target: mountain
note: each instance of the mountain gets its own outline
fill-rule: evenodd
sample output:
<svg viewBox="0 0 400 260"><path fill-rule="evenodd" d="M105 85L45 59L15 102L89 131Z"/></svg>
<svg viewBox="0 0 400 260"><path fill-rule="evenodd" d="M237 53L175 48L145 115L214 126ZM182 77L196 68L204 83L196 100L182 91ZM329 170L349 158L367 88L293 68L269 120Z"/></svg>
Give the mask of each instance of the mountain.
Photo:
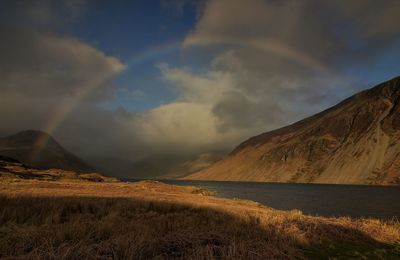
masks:
<svg viewBox="0 0 400 260"><path fill-rule="evenodd" d="M320 113L288 126L253 137L242 143L231 152L227 157L208 168L190 175L185 179L275 182L316 183L357 184L400 184L400 76L368 90L359 93Z"/></svg>
<svg viewBox="0 0 400 260"><path fill-rule="evenodd" d="M201 170L205 169L209 167L214 163L220 160L224 157L222 153L202 153L189 160L182 163L174 167L164 176L162 177L166 178L170 178L172 179L177 178L181 178L188 175Z"/></svg>
<svg viewBox="0 0 400 260"><path fill-rule="evenodd" d="M186 155L182 156L172 155L154 155L132 163L123 170L125 177L136 178L165 179L181 178L195 172L206 168L222 158L224 154L221 152L212 152L208 153L204 153L196 155ZM129 172L125 171L129 168Z"/></svg>
<svg viewBox="0 0 400 260"><path fill-rule="evenodd" d="M38 169L47 169L54 168L82 172L91 172L95 170L89 166L81 159L64 149L56 140L46 133L40 131L30 130L26 130L7 137L0 138L0 155L16 159L22 163Z"/></svg>
<svg viewBox="0 0 400 260"><path fill-rule="evenodd" d="M172 172L174 168L188 160L191 158L187 156L165 155L153 155L134 162L129 165L128 170L129 168L129 173L126 173L126 175L132 178L157 179L162 179L166 175Z"/></svg>

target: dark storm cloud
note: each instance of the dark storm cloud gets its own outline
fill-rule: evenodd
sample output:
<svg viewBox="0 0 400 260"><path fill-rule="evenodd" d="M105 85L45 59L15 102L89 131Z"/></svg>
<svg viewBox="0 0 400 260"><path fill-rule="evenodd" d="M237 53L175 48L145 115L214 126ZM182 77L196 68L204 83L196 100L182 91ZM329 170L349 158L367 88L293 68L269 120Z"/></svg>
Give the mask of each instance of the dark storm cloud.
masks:
<svg viewBox="0 0 400 260"><path fill-rule="evenodd" d="M293 121L325 107L354 92L350 85L357 85L357 79L350 78L344 71L349 68L364 67L374 63L376 58L387 48L400 45L400 23L398 23L398 14L400 10L400 2L394 0L380 1L360 0L338 1L282 1L254 0L250 1L230 0L209 0L204 6L201 17L193 30L186 38L184 44L188 53L193 52L206 54L211 49L220 46L221 52L216 57L210 70L235 75L234 89L247 98L237 99L227 96L215 103L213 113L225 121L224 128L234 128L248 122L261 121L265 130ZM246 124L255 131L261 129L251 124ZM238 107L243 107L243 113L238 113Z"/></svg>
<svg viewBox="0 0 400 260"><path fill-rule="evenodd" d="M3 95L10 92L17 93L23 93L28 96L38 96L42 98L57 96L60 100L65 97L72 98L77 95L86 88L98 89L98 91L94 90L94 94L101 96L105 90L101 84L107 84L109 79L124 68L118 59L108 56L91 46L86 44L75 38L46 33L42 33L17 29L0 27L0 37L2 40L0 47L0 79L2 83L0 87Z"/></svg>
<svg viewBox="0 0 400 260"><path fill-rule="evenodd" d="M203 14L192 33L186 38L186 44L204 44L208 41L220 41L225 44L232 42L244 42L273 40L291 48L327 65L333 65L336 61L349 56L368 57L375 54L381 50L380 48L396 43L400 38L399 31L398 14L400 10L400 2L395 0L376 1L370 0L333 1L329 0L313 1L309 0L301 1L274 1L262 0L242 1L238 0L226 1L219 1L209 0L204 8Z"/></svg>
<svg viewBox="0 0 400 260"><path fill-rule="evenodd" d="M3 135L26 129L57 130L63 122L64 118L76 117L82 121L82 111L85 111L86 120L91 122L79 130L82 137L89 137L94 133L104 135L104 125L112 125L112 116L95 107L97 103L112 96L112 86L109 81L123 70L124 66L118 59L108 56L91 46L75 38L30 31L0 28L0 38L4 39L0 47L0 92L0 116L3 122L0 132ZM68 135L65 130L61 140L74 140L79 143L75 135ZM72 122L74 126L83 125ZM88 150L81 147L80 151ZM87 106L82 108L81 103Z"/></svg>
<svg viewBox="0 0 400 260"><path fill-rule="evenodd" d="M252 101L247 97L241 93L236 91L226 91L212 109L212 113L217 117L217 128L220 133L223 133L229 131L236 131L239 129L251 129L264 127L268 121L271 125L279 122L279 118L274 118L282 113L273 102L264 102L264 104L260 104Z"/></svg>
<svg viewBox="0 0 400 260"><path fill-rule="evenodd" d="M74 37L59 34L55 30L81 15L84 1L2 1L0 5L7 14L0 19L0 93L0 117L2 122L0 132L2 136L28 129L35 129L49 131L60 141L79 155L88 156L104 155L107 151L107 147L122 147L126 153L129 149L116 136L120 135L127 138L127 134L122 135L123 130L117 131L117 126L127 130L126 122L121 117L119 112L109 113L98 108L97 103L112 97L113 87L110 81L123 70L124 66L117 58L109 56L92 46Z"/></svg>
<svg viewBox="0 0 400 260"><path fill-rule="evenodd" d="M354 32L365 39L369 39L384 44L388 44L387 40L400 37L398 33L400 29L400 25L397 21L396 23L400 9L400 2L396 0L386 0L382 1L366 0L352 0L348 1L325 1L323 2L326 7L337 11L341 18L346 19L344 22L350 22L353 27Z"/></svg>
<svg viewBox="0 0 400 260"><path fill-rule="evenodd" d="M20 27L43 31L53 30L62 28L77 21L87 10L87 0L37 0L33 1L29 0L4 0L0 2L0 8L1 20L3 24Z"/></svg>

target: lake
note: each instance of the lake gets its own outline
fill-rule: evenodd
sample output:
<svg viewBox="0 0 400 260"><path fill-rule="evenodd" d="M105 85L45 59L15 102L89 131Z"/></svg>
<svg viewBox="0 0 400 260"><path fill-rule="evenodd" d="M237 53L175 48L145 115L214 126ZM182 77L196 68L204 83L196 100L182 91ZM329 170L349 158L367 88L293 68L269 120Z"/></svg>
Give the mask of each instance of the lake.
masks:
<svg viewBox="0 0 400 260"><path fill-rule="evenodd" d="M179 180L162 180L163 183L186 186L196 186L212 190L217 192L217 196L227 198L237 198L255 201L273 208L283 210L289 210L296 209L301 210L304 214L324 216L370 217L383 219L400 218L400 186L375 186L353 185L302 184L272 183L240 182L193 181Z"/></svg>

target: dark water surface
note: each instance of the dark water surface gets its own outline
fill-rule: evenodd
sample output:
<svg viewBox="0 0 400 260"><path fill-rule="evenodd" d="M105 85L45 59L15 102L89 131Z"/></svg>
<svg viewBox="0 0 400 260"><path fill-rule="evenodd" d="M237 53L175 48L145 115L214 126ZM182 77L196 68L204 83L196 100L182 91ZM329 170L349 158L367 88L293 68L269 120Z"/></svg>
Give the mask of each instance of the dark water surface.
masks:
<svg viewBox="0 0 400 260"><path fill-rule="evenodd" d="M330 216L371 217L385 219L396 218L400 218L400 186L372 186L350 185L301 184L271 183L239 182L194 181L178 180L161 180L165 183L184 186L196 186L216 191L218 197L246 199L255 201L276 209L285 210L299 209L304 213L309 215Z"/></svg>

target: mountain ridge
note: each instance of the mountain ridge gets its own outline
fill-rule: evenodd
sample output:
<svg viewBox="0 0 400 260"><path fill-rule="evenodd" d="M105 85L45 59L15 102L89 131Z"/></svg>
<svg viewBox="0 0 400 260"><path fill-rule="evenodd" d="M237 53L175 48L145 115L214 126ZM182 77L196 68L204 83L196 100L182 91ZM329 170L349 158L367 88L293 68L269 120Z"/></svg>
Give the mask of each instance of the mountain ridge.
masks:
<svg viewBox="0 0 400 260"><path fill-rule="evenodd" d="M287 126L249 138L238 146L223 160L205 170L190 175L186 179L217 180L262 181L321 183L382 184L395 184L400 183L400 146L399 142L400 134L400 119L398 115L400 111L400 76L360 92L321 112Z"/></svg>
<svg viewBox="0 0 400 260"><path fill-rule="evenodd" d="M49 134L42 131L34 130L26 130L4 137L0 138L0 155L15 159L26 165L39 169L48 169L55 168L80 172L91 172L95 170L81 159L64 148L51 136Z"/></svg>
<svg viewBox="0 0 400 260"><path fill-rule="evenodd" d="M242 143L231 152L232 155L242 148L248 141L249 143L258 138L264 137L265 135L269 135L278 134L278 132L283 131L291 127L296 127L297 125L301 125L306 123L311 120L316 119L338 108L339 107L344 105L356 99L365 94L367 95L373 91L378 92L377 89L384 88L386 83L391 82L400 82L400 76L399 76L378 85L374 87L364 90L353 95L341 101L335 105L324 110L311 116L283 127L264 133L255 136L248 139ZM400 100L400 89L397 89L397 99L398 97L397 104ZM395 90L390 90L394 93L395 93Z"/></svg>

